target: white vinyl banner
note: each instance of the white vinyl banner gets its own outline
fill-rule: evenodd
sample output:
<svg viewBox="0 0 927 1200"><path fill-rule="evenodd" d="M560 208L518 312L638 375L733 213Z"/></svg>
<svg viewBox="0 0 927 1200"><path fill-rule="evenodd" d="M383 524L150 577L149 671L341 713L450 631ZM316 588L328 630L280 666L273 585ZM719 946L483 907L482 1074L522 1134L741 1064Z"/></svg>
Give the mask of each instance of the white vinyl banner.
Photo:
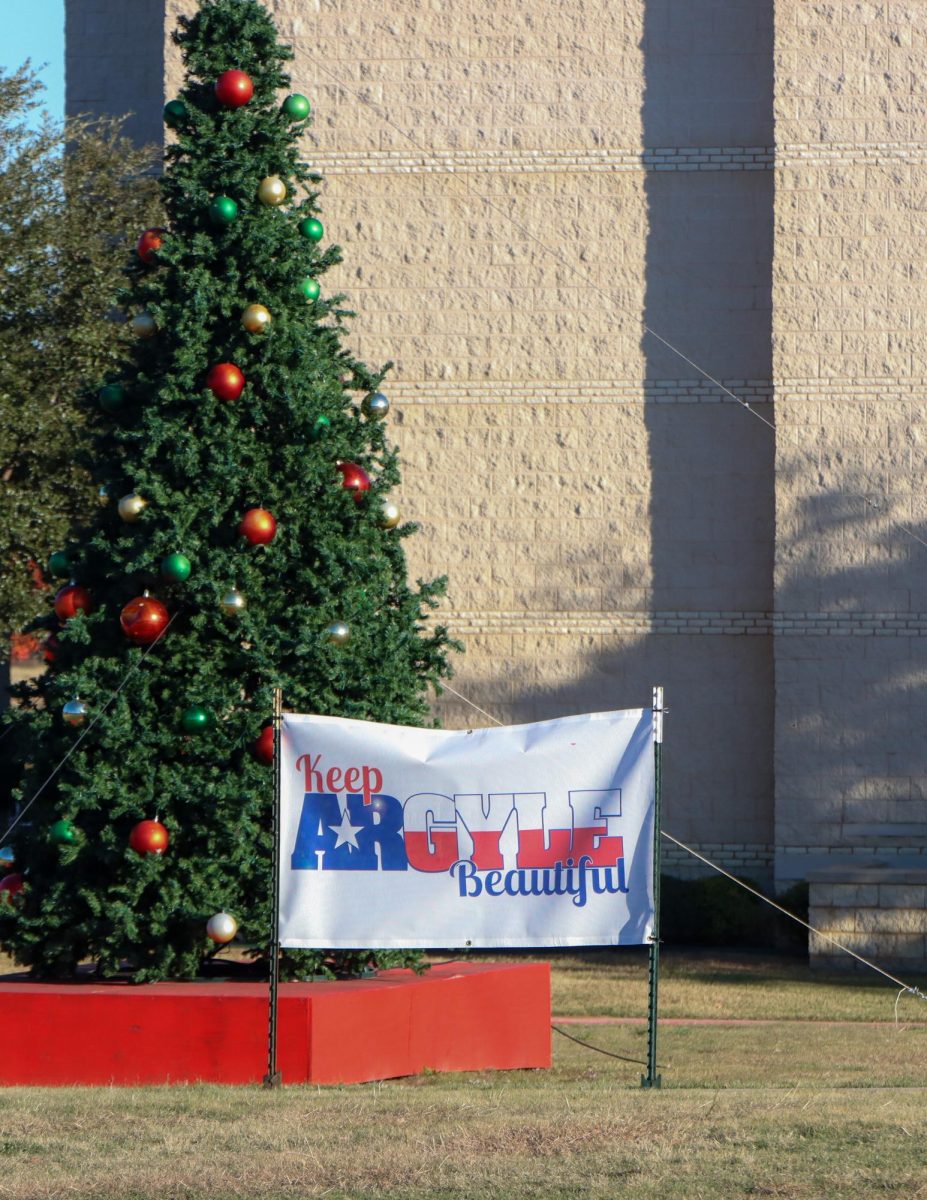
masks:
<svg viewBox="0 0 927 1200"><path fill-rule="evenodd" d="M651 710L638 709L577 716L528 725L458 731L438 731L308 715L284 715L281 736L281 834L280 941L285 948L396 948L640 944L648 941L653 919L654 754Z"/></svg>

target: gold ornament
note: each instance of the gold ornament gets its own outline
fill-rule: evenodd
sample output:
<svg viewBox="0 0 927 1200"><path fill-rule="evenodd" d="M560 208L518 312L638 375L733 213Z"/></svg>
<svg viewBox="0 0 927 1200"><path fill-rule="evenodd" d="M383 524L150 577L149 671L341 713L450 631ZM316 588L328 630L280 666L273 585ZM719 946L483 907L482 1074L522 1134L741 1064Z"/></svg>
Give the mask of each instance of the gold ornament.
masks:
<svg viewBox="0 0 927 1200"><path fill-rule="evenodd" d="M133 523L137 521L143 510L147 507L148 501L140 495L133 493L123 497L118 504L118 513L122 520L129 523Z"/></svg>
<svg viewBox="0 0 927 1200"><path fill-rule="evenodd" d="M130 322L130 326L134 334L141 339L148 339L154 336L158 331L158 326L153 316L148 311L143 311L133 316Z"/></svg>
<svg viewBox="0 0 927 1200"><path fill-rule="evenodd" d="M271 312L263 304L251 304L242 312L241 322L245 329L252 334L264 333L270 326L272 322Z"/></svg>
<svg viewBox="0 0 927 1200"><path fill-rule="evenodd" d="M381 503L381 513L379 522L382 528L389 529L395 528L400 522L401 518L399 509L397 505L391 501L384 499Z"/></svg>
<svg viewBox="0 0 927 1200"><path fill-rule="evenodd" d="M243 612L246 607L246 600L243 594L233 587L223 595L220 601L220 606L226 615L235 616Z"/></svg>
<svg viewBox="0 0 927 1200"><path fill-rule="evenodd" d="M272 175L264 178L259 185L258 198L264 204L270 206L279 206L287 199L287 189L283 180L277 175Z"/></svg>

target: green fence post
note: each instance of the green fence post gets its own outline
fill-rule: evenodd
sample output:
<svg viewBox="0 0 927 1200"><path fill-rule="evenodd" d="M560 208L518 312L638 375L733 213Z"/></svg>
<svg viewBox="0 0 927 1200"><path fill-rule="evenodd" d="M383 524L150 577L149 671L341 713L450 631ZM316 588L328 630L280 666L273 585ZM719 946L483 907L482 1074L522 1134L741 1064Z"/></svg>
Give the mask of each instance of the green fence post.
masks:
<svg viewBox="0 0 927 1200"><path fill-rule="evenodd" d="M653 690L654 788L653 896L654 902L654 915L650 946L648 979L649 989L647 1074L641 1076L641 1086L645 1088L661 1088L661 1077L657 1072L658 993L660 957L660 897L662 755L664 704L662 687L654 686Z"/></svg>

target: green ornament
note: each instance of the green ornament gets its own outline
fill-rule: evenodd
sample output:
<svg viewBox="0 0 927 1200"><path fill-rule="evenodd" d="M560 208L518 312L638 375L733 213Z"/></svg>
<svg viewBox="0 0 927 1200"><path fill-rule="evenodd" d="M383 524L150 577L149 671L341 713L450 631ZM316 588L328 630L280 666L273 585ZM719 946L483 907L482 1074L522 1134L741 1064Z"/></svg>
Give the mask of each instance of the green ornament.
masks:
<svg viewBox="0 0 927 1200"><path fill-rule="evenodd" d="M331 425L331 419L324 415L321 415L314 420L310 435L312 441L318 441L329 432Z"/></svg>
<svg viewBox="0 0 927 1200"><path fill-rule="evenodd" d="M322 224L318 219L310 217L301 220L298 227L301 235L314 242L319 242L324 235L324 229Z"/></svg>
<svg viewBox="0 0 927 1200"><path fill-rule="evenodd" d="M50 828L49 833L53 842L60 845L67 845L74 844L78 838L78 831L70 821L65 819L62 819L55 822Z"/></svg>
<svg viewBox="0 0 927 1200"><path fill-rule="evenodd" d="M235 200L228 196L220 195L213 200L209 209L210 220L217 226L228 226L233 223L238 214L238 205Z"/></svg>
<svg viewBox="0 0 927 1200"><path fill-rule="evenodd" d="M71 565L69 557L66 551L59 550L52 553L49 559L48 568L48 573L52 576L58 578L69 578L71 574Z"/></svg>
<svg viewBox="0 0 927 1200"><path fill-rule="evenodd" d="M181 722L184 732L192 736L206 731L211 723L211 717L209 711L202 706L195 705L186 709L182 715Z"/></svg>
<svg viewBox="0 0 927 1200"><path fill-rule="evenodd" d="M310 102L304 95L296 93L287 97L282 106L282 110L287 117L292 120L304 120L310 115Z"/></svg>
<svg viewBox="0 0 927 1200"><path fill-rule="evenodd" d="M160 566L161 575L171 583L183 583L189 578L192 568L190 560L184 555L180 553L172 553L162 559Z"/></svg>
<svg viewBox="0 0 927 1200"><path fill-rule="evenodd" d="M125 389L120 383L113 383L103 386L98 393L98 400L102 409L110 415L116 415L124 406L127 398Z"/></svg>
<svg viewBox="0 0 927 1200"><path fill-rule="evenodd" d="M163 118L168 127L174 129L178 128L188 115L188 110L186 105L182 100L174 99L165 104L163 111Z"/></svg>
<svg viewBox="0 0 927 1200"><path fill-rule="evenodd" d="M320 293L320 284L316 279L307 276L301 282L300 287L303 294L308 301L316 301Z"/></svg>

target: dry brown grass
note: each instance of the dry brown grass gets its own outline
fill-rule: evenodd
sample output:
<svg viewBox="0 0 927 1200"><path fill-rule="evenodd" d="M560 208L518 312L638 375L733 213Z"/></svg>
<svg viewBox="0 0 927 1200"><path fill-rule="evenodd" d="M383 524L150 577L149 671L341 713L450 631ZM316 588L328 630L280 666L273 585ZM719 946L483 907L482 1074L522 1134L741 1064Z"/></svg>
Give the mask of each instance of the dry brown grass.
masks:
<svg viewBox="0 0 927 1200"><path fill-rule="evenodd" d="M601 1055L556 1036L553 1070L421 1077L353 1088L262 1090L258 1088L0 1089L0 1196L5 1200L192 1200L282 1200L300 1197L483 1200L511 1197L661 1200L779 1197L789 1200L868 1200L877 1195L927 1199L927 1159L924 1118L927 1076L927 1023L867 1026L861 1020L890 1016L895 992L850 977L819 984L800 963L745 956L668 956L663 1006L686 1016L814 1014L858 1022L841 1026L783 1021L763 1026L664 1026L659 1033L663 1091L640 1090L640 1065ZM614 956L571 956L555 961L555 1007L589 1011L597 1005L641 1015L646 985L643 963ZM647 1032L637 1026L571 1026L568 1031L624 1058L643 1059Z"/></svg>
<svg viewBox="0 0 927 1200"><path fill-rule="evenodd" d="M702 1197L712 1200L751 1196L862 1198L927 1195L927 1166L923 1143L923 1089L908 1091L822 1089L642 1092L604 1077L566 1080L555 1071L527 1076L429 1078L421 1087L391 1084L351 1089L265 1091L207 1088L0 1093L1 1194L11 1200L43 1200L71 1196L99 1200L145 1200L319 1197L445 1198L479 1200L500 1197L642 1197Z"/></svg>
<svg viewBox="0 0 927 1200"><path fill-rule="evenodd" d="M666 947L662 954L660 1012L662 1017L737 1018L785 1020L805 1019L871 1021L893 1020L898 989L873 972L822 973L811 969L805 959L742 951L696 951ZM647 1006L646 951L592 951L557 955L552 961L552 1004L555 1015L646 1016ZM927 1021L927 1002L905 995L899 1003L899 1015L908 1022ZM904 980L927 990L924 976L904 976Z"/></svg>

